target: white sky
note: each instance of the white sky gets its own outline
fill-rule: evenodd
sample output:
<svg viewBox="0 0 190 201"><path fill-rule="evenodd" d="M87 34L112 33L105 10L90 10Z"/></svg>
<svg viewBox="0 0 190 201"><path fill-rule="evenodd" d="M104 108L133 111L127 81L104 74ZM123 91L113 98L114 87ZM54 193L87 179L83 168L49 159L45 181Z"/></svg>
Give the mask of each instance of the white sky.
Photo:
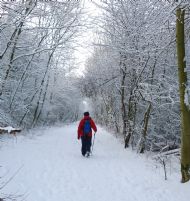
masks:
<svg viewBox="0 0 190 201"><path fill-rule="evenodd" d="M76 52L75 53L76 61L78 65L78 67L77 74L82 75L82 73L84 70L85 66L85 62L90 56L93 50L92 43L94 39L95 35L95 29L96 31L95 25L92 24L92 20L94 22L93 18L96 18L101 15L101 11L100 10L93 2L99 2L102 0L95 0L97 1L89 0L83 0L84 4L84 8L86 20L87 23L90 23L93 28L88 28L86 32L83 33L79 41L80 47L78 47Z"/></svg>

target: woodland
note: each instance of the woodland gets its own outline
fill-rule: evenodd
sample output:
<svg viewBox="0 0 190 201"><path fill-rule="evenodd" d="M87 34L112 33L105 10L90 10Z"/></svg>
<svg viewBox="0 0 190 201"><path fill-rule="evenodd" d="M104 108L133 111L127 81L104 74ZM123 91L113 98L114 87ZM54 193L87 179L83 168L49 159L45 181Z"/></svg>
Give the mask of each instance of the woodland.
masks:
<svg viewBox="0 0 190 201"><path fill-rule="evenodd" d="M181 163L182 183L190 179L189 171L190 165L190 103L189 99L190 53L190 2L185 0L111 0L91 1L101 13L98 17L90 19L86 14L82 1L71 0L67 1L10 0L0 0L0 127L12 126L16 128L27 129L45 126L52 126L58 123L64 124L77 121L81 116L81 103L87 98L93 107L91 111L96 122L110 130L123 139L124 148L131 147L139 153L147 151L162 153L176 153L181 154ZM83 43L82 34L89 29L94 30L94 38L91 47L92 54L86 59L84 71L79 75L80 65L77 61L76 54L77 48Z"/></svg>

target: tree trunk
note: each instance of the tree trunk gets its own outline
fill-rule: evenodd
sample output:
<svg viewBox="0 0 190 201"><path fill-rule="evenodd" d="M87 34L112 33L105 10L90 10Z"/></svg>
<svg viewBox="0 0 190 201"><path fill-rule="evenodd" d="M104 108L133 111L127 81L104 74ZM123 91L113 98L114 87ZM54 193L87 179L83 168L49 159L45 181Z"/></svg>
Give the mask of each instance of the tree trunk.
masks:
<svg viewBox="0 0 190 201"><path fill-rule="evenodd" d="M122 74L121 89L121 109L122 113L123 127L123 135L126 136L127 132L127 115L126 110L125 95L125 82L126 74L122 68Z"/></svg>
<svg viewBox="0 0 190 201"><path fill-rule="evenodd" d="M133 111L132 106L133 108L132 103L132 92L131 90L129 99L128 104L128 111L126 119L126 127L127 131L126 129L125 142L125 148L129 147L129 143L132 133L132 128L131 124L132 118L132 109Z"/></svg>
<svg viewBox="0 0 190 201"><path fill-rule="evenodd" d="M34 113L32 124L33 128L35 125L38 117L39 111L38 113L41 104L42 104L44 100L43 99L41 103L42 92L43 94L43 88L45 81L49 68L51 60L55 51L55 49L54 49L49 56L45 72L41 82L40 87L41 87L38 100L36 104L36 107ZM47 90L46 88L44 93L46 93L46 89ZM48 83L48 80L47 81Z"/></svg>
<svg viewBox="0 0 190 201"><path fill-rule="evenodd" d="M121 99L121 106L122 120L123 128L122 132L125 140L127 133L127 118L126 103L125 104L126 100L126 95L125 91L126 91L125 87L126 73L126 66L125 62L126 56L121 53L120 54L121 56L120 61L120 65L121 81L121 87L120 91Z"/></svg>
<svg viewBox="0 0 190 201"><path fill-rule="evenodd" d="M147 136L148 124L150 116L152 105L152 103L150 102L148 107L144 115L144 119L143 122L144 120L142 134L139 145L138 152L140 153L144 153L145 149L145 145Z"/></svg>
<svg viewBox="0 0 190 201"><path fill-rule="evenodd" d="M10 39L4 52L0 57L1 60L11 45L11 51L10 53L8 67L6 71L4 79L2 80L0 92L0 96L2 96L3 91L5 87L6 82L7 80L12 67L14 59L16 48L20 35L22 31L23 26L27 16L30 14L33 9L35 5L35 3L32 8L33 1L31 0L28 3L29 7L26 7L25 11L24 16L19 24L15 29ZM13 43L13 47L12 45Z"/></svg>
<svg viewBox="0 0 190 201"><path fill-rule="evenodd" d="M186 102L185 99L188 95L187 90L187 77L185 56L185 44L184 40L185 36L184 31L184 22L185 10L180 8L178 8L176 12L177 17L176 24L176 32L177 46L178 66L179 86L180 96L181 116L181 126L182 130L181 141L181 165L182 183L189 181L190 177L189 171L190 165L190 115L190 111L189 107Z"/></svg>

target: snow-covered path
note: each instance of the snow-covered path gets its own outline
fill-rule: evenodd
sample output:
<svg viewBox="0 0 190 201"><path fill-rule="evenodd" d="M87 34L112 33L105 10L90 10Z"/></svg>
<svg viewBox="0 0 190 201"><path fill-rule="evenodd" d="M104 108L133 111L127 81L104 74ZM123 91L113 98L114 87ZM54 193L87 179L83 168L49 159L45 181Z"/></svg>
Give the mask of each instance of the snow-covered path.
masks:
<svg viewBox="0 0 190 201"><path fill-rule="evenodd" d="M168 173L169 180L164 181L163 169L156 167L154 163L149 159L138 155L128 150L124 150L119 141L103 129L99 129L96 138L94 149L94 155L90 158L85 158L81 156L80 150L81 144L76 139L76 131L77 123L60 128L53 128L47 129L42 132L38 132L32 137L17 136L17 140L9 137L0 149L0 177L3 176L3 180L7 179L12 175L20 168L21 168L12 181L3 188L3 193L20 194L24 194L27 201L145 201L186 201L190 196L190 183L184 184L180 184L180 175L174 172L172 174Z"/></svg>

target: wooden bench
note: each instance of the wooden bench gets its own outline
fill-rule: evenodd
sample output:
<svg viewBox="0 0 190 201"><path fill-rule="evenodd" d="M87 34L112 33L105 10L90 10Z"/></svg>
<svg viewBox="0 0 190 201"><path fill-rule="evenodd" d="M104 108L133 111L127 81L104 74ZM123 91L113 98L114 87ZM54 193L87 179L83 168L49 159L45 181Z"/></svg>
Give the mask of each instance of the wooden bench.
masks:
<svg viewBox="0 0 190 201"><path fill-rule="evenodd" d="M9 133L9 134L13 134L15 137L17 132L21 132L21 129L17 128L14 128L10 126L6 126L8 127L0 127L0 134Z"/></svg>

